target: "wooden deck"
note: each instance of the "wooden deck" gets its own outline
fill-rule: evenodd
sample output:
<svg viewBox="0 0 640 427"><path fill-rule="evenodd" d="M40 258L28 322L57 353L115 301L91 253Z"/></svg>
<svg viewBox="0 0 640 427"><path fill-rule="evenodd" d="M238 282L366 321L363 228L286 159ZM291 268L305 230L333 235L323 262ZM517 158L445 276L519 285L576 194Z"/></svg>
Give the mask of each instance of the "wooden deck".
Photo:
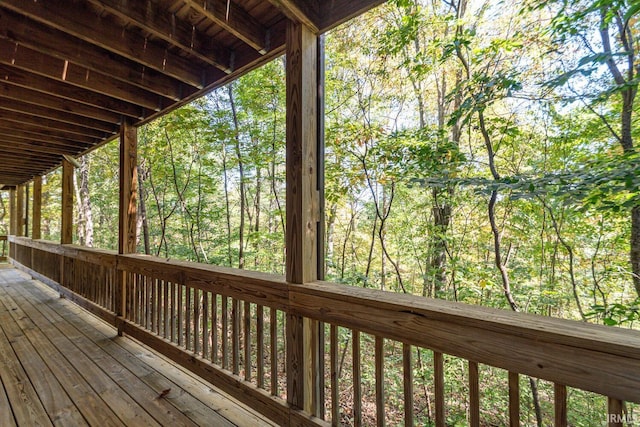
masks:
<svg viewBox="0 0 640 427"><path fill-rule="evenodd" d="M129 338L117 336L115 329L67 300L61 298L51 289L5 264L0 264L0 426L46 426L50 425L73 426L91 425L98 426L196 426L251 426L272 424L241 404L149 349Z"/></svg>

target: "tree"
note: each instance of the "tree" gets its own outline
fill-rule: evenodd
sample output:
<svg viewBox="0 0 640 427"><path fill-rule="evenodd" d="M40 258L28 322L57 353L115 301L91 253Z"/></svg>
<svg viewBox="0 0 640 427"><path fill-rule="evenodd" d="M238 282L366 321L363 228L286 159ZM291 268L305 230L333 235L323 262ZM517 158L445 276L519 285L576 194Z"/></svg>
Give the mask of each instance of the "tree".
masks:
<svg viewBox="0 0 640 427"><path fill-rule="evenodd" d="M582 55L552 81L548 82L549 86L568 90L570 99L580 101L596 116L600 119L613 139L617 142L625 154L630 155L636 152L633 118L637 108L636 97L640 75L640 63L638 59L640 40L640 26L636 16L640 10L640 5L632 0L601 0L595 1L577 0L569 2L546 1L533 3L534 7L551 7L556 13L551 24L551 31L557 38L557 46L577 45ZM632 279L636 292L640 297L640 204L631 205L630 251L629 255Z"/></svg>

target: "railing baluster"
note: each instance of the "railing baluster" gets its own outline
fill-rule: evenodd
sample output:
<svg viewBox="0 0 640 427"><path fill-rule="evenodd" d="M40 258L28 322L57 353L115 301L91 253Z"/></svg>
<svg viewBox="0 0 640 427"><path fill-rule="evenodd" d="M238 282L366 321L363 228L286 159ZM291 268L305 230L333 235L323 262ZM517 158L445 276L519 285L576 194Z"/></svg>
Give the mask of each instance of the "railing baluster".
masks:
<svg viewBox="0 0 640 427"><path fill-rule="evenodd" d="M518 427L520 424L520 399L519 374L514 372L509 372L508 375L509 403L509 419L510 427Z"/></svg>
<svg viewBox="0 0 640 427"><path fill-rule="evenodd" d="M152 287L150 283L150 278L144 275L142 279L144 292L143 293L144 302L142 306L144 314L144 327L149 330L151 330L152 308L153 307L152 300Z"/></svg>
<svg viewBox="0 0 640 427"><path fill-rule="evenodd" d="M184 287L185 291L186 300L185 311L185 347L188 351L193 349L192 343L193 335L193 321L192 316L193 308L192 289L188 286Z"/></svg>
<svg viewBox="0 0 640 427"><path fill-rule="evenodd" d="M352 330L352 359L353 381L353 423L354 427L358 427L362 425L362 406L361 383L360 349L360 332L356 330Z"/></svg>
<svg viewBox="0 0 640 427"><path fill-rule="evenodd" d="M608 414L607 419L608 427L623 427L623 401L609 397L608 400Z"/></svg>
<svg viewBox="0 0 640 427"><path fill-rule="evenodd" d="M134 320L136 324L141 324L140 309L140 296L141 278L139 274L134 274L134 279L135 277L134 284L134 307L135 313Z"/></svg>
<svg viewBox="0 0 640 427"><path fill-rule="evenodd" d="M240 335L240 302L237 298L232 298L232 366L234 374L239 375Z"/></svg>
<svg viewBox="0 0 640 427"><path fill-rule="evenodd" d="M554 383L554 398L555 420L555 427L567 427L567 387L561 384Z"/></svg>
<svg viewBox="0 0 640 427"><path fill-rule="evenodd" d="M164 296L163 300L164 304L163 306L164 324L164 338L171 339L171 326L170 305L171 303L169 299L169 290L170 286L169 283L163 280L163 288Z"/></svg>
<svg viewBox="0 0 640 427"><path fill-rule="evenodd" d="M438 352L433 352L434 362L435 403L435 409L436 427L445 427L445 404L444 393L445 395L444 386L444 363L443 354Z"/></svg>
<svg viewBox="0 0 640 427"><path fill-rule="evenodd" d="M150 331L155 332L157 327L156 316L156 309L157 305L156 300L157 296L155 279L148 277L147 279L148 293L150 293L150 298L148 302L148 306L150 307L149 314L149 324L148 326Z"/></svg>
<svg viewBox="0 0 640 427"><path fill-rule="evenodd" d="M270 308L270 351L271 373L271 395L276 396L278 395L278 349L277 345L278 331L277 310L274 308Z"/></svg>
<svg viewBox="0 0 640 427"><path fill-rule="evenodd" d="M404 410L405 426L413 426L413 408L414 404L413 379L412 346L402 342L403 366L403 380L404 402Z"/></svg>
<svg viewBox="0 0 640 427"><path fill-rule="evenodd" d="M331 418L332 426L338 426L340 423L340 405L339 401L338 376L338 368L339 364L338 355L338 327L332 323L330 326L330 353L331 375Z"/></svg>
<svg viewBox="0 0 640 427"><path fill-rule="evenodd" d="M170 307L171 317L171 341L175 343L177 339L176 335L177 329L177 290L178 286L173 282L171 282L171 303Z"/></svg>
<svg viewBox="0 0 640 427"><path fill-rule="evenodd" d="M385 407L384 384L384 339L379 336L375 336L375 372L376 394L376 412L377 426L382 427L385 425Z"/></svg>
<svg viewBox="0 0 640 427"><path fill-rule="evenodd" d="M264 362L265 364L264 355L264 310L262 305L257 305L256 312L256 322L257 344L257 383L258 387L264 389Z"/></svg>
<svg viewBox="0 0 640 427"><path fill-rule="evenodd" d="M193 324L193 350L196 354L200 354L202 346L201 345L201 321L200 317L201 315L200 310L201 312L200 290L196 288L193 288L193 311L194 309L193 317L194 315Z"/></svg>
<svg viewBox="0 0 640 427"><path fill-rule="evenodd" d="M469 391L470 389L469 397L470 401L469 410L469 425L473 427L479 427L480 423L480 408L479 377L478 363L471 361L468 362L469 378Z"/></svg>
<svg viewBox="0 0 640 427"><path fill-rule="evenodd" d="M244 301L244 366L244 377L246 381L251 381L251 375L252 373L251 364L251 305L248 301Z"/></svg>
<svg viewBox="0 0 640 427"><path fill-rule="evenodd" d="M202 303L203 327L203 349L202 358L208 359L210 356L209 349L210 351L210 333L209 329L210 317L209 301L210 299L210 292L204 291L202 298L203 298Z"/></svg>
<svg viewBox="0 0 640 427"><path fill-rule="evenodd" d="M184 297L184 286L180 284L177 284L178 298L177 304L178 318L177 326L178 342L178 346L184 346L184 314L185 310Z"/></svg>
<svg viewBox="0 0 640 427"><path fill-rule="evenodd" d="M218 353L219 346L218 345L218 335L219 337L218 328L218 295L214 293L212 296L212 333L212 340L211 359L213 363L218 363L220 359Z"/></svg>
<svg viewBox="0 0 640 427"><path fill-rule="evenodd" d="M227 369L229 368L228 353L228 342L229 338L228 333L228 297L222 295L222 312L221 310L222 318L222 329L221 333L222 347L222 364L223 368Z"/></svg>
<svg viewBox="0 0 640 427"><path fill-rule="evenodd" d="M158 279L154 279L156 290L156 301L155 315L156 313L155 322L155 326L154 333L161 335L162 333L162 322L163 318L162 313L162 308L163 304L162 299L163 294L162 293L162 280Z"/></svg>

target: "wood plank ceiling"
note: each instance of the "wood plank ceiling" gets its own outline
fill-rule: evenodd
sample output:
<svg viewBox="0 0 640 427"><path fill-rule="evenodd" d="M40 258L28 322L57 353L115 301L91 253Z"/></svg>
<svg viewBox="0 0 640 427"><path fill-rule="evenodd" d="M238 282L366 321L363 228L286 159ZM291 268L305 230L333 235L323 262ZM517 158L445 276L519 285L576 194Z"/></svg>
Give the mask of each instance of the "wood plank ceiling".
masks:
<svg viewBox="0 0 640 427"><path fill-rule="evenodd" d="M22 184L59 166L63 155L77 156L117 136L121 122L128 120L139 125L170 111L270 60L284 52L287 20L297 20L322 33L378 4L384 0L0 0L0 188Z"/></svg>

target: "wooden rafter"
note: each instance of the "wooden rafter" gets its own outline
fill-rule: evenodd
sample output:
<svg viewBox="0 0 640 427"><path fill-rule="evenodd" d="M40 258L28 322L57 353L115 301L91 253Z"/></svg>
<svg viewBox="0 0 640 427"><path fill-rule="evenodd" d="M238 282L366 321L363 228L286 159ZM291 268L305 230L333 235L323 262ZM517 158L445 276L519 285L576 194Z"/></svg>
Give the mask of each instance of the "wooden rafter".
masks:
<svg viewBox="0 0 640 427"><path fill-rule="evenodd" d="M18 123L5 123L0 118L0 133L5 138L9 138L26 141L42 142L54 145L58 145L62 146L66 145L73 148L89 147L98 142L95 138L84 137L80 136L69 138L69 135L49 129L45 129L33 128L26 125L22 125Z"/></svg>
<svg viewBox="0 0 640 427"><path fill-rule="evenodd" d="M162 9L152 2L145 2L135 1L123 2L115 0L88 0L93 6L104 10L131 24L140 28L158 38L189 53L199 60L227 72L231 71L229 63L230 54L226 49L214 46L212 42L206 39L187 24L176 19L175 16Z"/></svg>
<svg viewBox="0 0 640 427"><path fill-rule="evenodd" d="M151 110L160 110L163 106L163 101L161 97L124 82L115 80L107 75L90 70L67 61L63 61L19 45L4 39L0 39L0 63L9 66L87 90L106 95L118 100L140 105Z"/></svg>
<svg viewBox="0 0 640 427"><path fill-rule="evenodd" d="M60 163L60 154L68 154L77 157L114 138L123 123L139 126L229 82L284 53L286 28L292 20L302 24L316 35L382 2L378 0L50 0L43 1L1 0L0 8L0 182L9 186L19 185L31 177L46 174Z"/></svg>
<svg viewBox="0 0 640 427"><path fill-rule="evenodd" d="M74 125L55 120L38 118L27 114L19 113L8 111L3 111L0 117L5 121L29 125L30 127L54 130L62 131L66 134L71 134L90 137L92 138L103 139L110 136L107 132L99 131L78 125Z"/></svg>
<svg viewBox="0 0 640 427"><path fill-rule="evenodd" d="M193 87L182 84L180 81L126 59L116 56L112 53L76 38L71 39L64 33L58 30L41 26L33 26L29 19L13 12L0 9L0 37L4 38L29 48L54 57L61 60L67 60L92 71L100 72L118 80L126 82L153 93L175 100L181 99L186 93L194 91Z"/></svg>
<svg viewBox="0 0 640 427"><path fill-rule="evenodd" d="M107 50L199 88L203 87L202 79L204 68L196 66L189 60L175 54L151 41L137 32L124 30L114 23L102 18L79 4L75 4L73 8L68 7L67 3L61 0L52 0L36 2L17 0L4 0L1 6L22 14L39 23L59 30L84 41Z"/></svg>
<svg viewBox="0 0 640 427"><path fill-rule="evenodd" d="M90 118L111 123L119 123L122 116L116 113L96 107L46 94L22 87L0 82L0 97L9 100L16 100L44 107L54 111L67 112L82 117Z"/></svg>
<svg viewBox="0 0 640 427"><path fill-rule="evenodd" d="M80 116L71 113L56 111L43 107L30 104L16 100L7 100L0 97L0 111L10 111L25 114L29 114L36 117L60 121L64 123L80 125L91 129L114 134L117 130L117 125L112 124L101 121Z"/></svg>
<svg viewBox="0 0 640 427"><path fill-rule="evenodd" d="M100 108L123 115L136 118L142 118L144 115L144 109L138 105L133 104L117 100L108 96L71 85L63 83L22 70L4 65L0 65L0 79L7 83L73 101L82 103Z"/></svg>
<svg viewBox="0 0 640 427"><path fill-rule="evenodd" d="M219 0L184 0L186 4L194 10L234 35L264 55L269 49L267 37L267 30L255 19L233 1Z"/></svg>

